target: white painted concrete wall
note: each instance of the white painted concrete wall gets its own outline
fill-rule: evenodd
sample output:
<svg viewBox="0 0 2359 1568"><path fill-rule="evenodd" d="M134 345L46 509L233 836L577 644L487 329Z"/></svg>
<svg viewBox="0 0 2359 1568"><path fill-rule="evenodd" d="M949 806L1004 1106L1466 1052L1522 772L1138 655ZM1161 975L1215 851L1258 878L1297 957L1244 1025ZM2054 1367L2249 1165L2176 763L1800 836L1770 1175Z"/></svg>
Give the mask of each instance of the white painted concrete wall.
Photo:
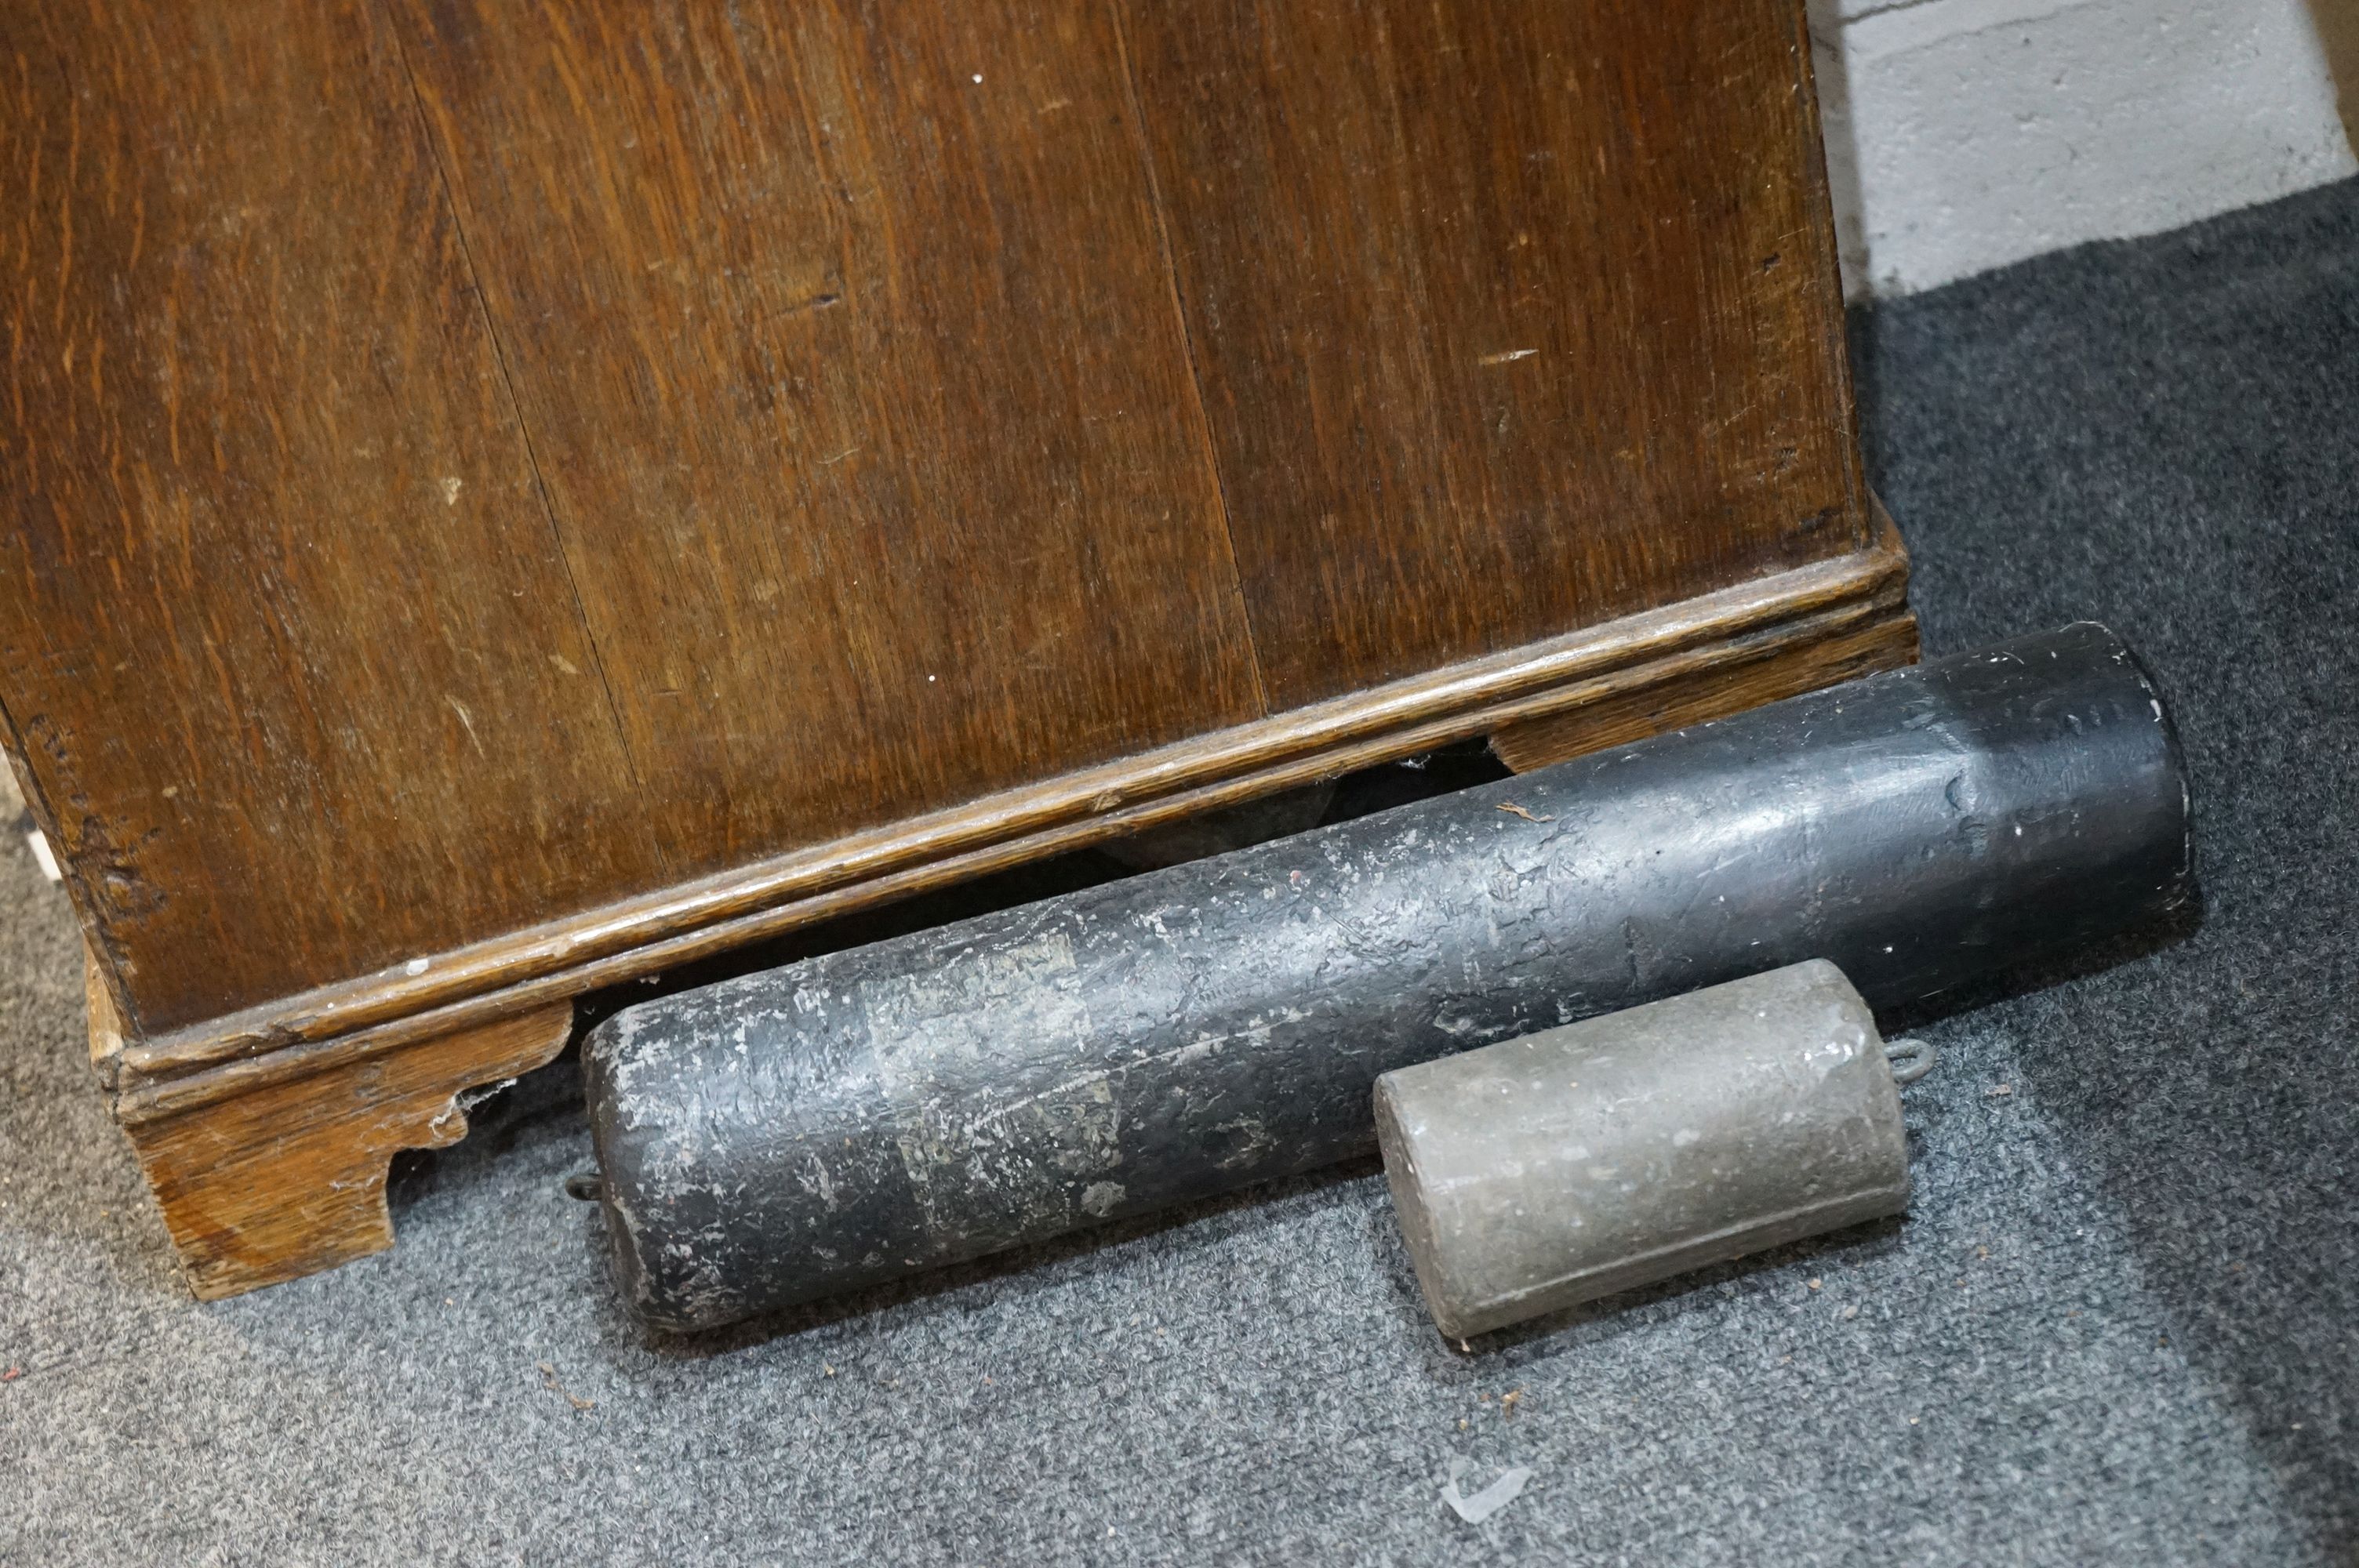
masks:
<svg viewBox="0 0 2359 1568"><path fill-rule="evenodd" d="M2152 233L2359 172L2342 119L2318 20L2309 7L2359 4L2359 0L1811 0L1813 42L1847 287L1854 297L1902 295L2081 241Z"/></svg>

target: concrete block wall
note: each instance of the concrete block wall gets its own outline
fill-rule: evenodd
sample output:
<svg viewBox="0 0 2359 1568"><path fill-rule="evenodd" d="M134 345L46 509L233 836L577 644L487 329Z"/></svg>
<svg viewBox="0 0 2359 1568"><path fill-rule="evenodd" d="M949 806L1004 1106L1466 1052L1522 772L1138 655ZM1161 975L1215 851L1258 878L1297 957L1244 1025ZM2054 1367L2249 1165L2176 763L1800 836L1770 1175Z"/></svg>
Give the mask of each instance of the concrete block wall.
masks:
<svg viewBox="0 0 2359 1568"><path fill-rule="evenodd" d="M1902 295L2082 241L2152 233L2359 172L2342 113L2353 101L2348 40L2359 35L2359 0L1811 0L1811 27L1847 288L1854 298ZM2338 109L2337 71L2346 78Z"/></svg>

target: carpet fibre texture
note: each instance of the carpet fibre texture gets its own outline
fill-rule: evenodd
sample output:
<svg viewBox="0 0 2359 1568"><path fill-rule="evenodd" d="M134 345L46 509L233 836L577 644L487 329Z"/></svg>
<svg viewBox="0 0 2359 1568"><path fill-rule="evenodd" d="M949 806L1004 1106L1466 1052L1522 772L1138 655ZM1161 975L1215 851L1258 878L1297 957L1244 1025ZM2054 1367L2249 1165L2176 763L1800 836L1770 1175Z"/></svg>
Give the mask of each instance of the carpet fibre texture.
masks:
<svg viewBox="0 0 2359 1568"><path fill-rule="evenodd" d="M2348 1563L2359 1559L2359 183L2348 183L2150 241L2082 248L1880 308L1854 322L1873 465L1912 548L1928 651L1945 652L2082 617L2105 620L2140 648L2173 697L2197 787L2201 923L1901 1019L1939 1044L1941 1065L1907 1096L1918 1186L1909 1216L1547 1320L1462 1354L1430 1330L1374 1167L1356 1166L690 1344L642 1341L612 1296L592 1208L560 1190L590 1156L570 1062L481 1108L463 1144L401 1165L395 1251L330 1275L208 1306L187 1298L132 1161L88 1077L73 921L13 834L0 860L0 1560L10 1563ZM1440 1501L1453 1458L1469 1493L1511 1465L1533 1471L1524 1494L1478 1526Z"/></svg>

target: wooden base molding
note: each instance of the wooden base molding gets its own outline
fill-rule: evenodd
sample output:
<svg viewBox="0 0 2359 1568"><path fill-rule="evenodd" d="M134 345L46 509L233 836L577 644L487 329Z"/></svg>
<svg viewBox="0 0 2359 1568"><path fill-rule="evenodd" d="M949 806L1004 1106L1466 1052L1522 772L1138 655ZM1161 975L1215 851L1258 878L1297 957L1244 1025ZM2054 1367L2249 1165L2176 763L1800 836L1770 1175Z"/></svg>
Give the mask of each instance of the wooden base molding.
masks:
<svg viewBox="0 0 2359 1568"><path fill-rule="evenodd" d="M1732 648L1730 661L1699 671L1672 675L1581 708L1507 726L1492 735L1492 749L1500 761L1517 773L1526 773L1581 755L1730 715L1866 675L1915 664L1919 654L1916 619L1905 607L1893 607L1878 616L1814 634L1764 635L1749 652Z"/></svg>

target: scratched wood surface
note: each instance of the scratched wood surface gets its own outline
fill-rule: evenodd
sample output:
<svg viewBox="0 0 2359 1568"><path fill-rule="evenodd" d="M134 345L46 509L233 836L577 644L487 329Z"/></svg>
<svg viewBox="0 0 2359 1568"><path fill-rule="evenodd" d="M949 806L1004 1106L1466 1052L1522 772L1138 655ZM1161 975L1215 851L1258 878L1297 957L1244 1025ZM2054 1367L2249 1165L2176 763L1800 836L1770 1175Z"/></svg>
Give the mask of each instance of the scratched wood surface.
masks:
<svg viewBox="0 0 2359 1568"><path fill-rule="evenodd" d="M630 769L604 695L559 666L595 667L392 37L373 7L316 0L243 0L234 5L7 5L0 17L0 698L128 1027L152 1033L320 982L393 966L660 876L644 835L582 832L634 798Z"/></svg>
<svg viewBox="0 0 2359 1568"><path fill-rule="evenodd" d="M395 8L478 269L666 855L677 872L705 871L1259 716L1264 708L1111 16L1099 0L818 0L785 6L690 0L650 7L578 0L404 0Z"/></svg>
<svg viewBox="0 0 2359 1568"><path fill-rule="evenodd" d="M1799 6L1784 0L1604 0L1502 6L1466 0L1124 0L1123 12L1268 695L1278 708L1519 643L1862 546L1866 537Z"/></svg>

